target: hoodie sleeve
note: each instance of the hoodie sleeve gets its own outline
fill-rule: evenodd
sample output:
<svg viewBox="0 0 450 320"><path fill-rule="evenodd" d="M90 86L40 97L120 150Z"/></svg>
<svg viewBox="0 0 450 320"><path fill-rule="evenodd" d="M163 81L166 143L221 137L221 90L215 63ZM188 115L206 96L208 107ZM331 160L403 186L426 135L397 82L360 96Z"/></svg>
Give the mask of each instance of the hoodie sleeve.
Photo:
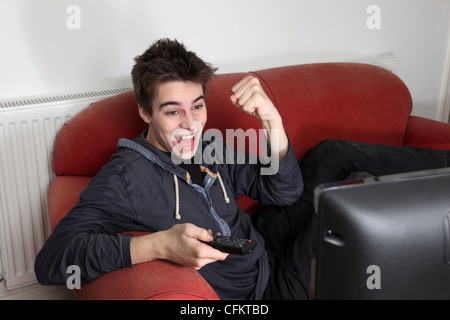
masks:
<svg viewBox="0 0 450 320"><path fill-rule="evenodd" d="M303 190L303 184L301 172L296 157L294 149L289 141L289 150L285 157L278 163L273 163L263 164L263 160L253 158L247 154L242 155L237 155L237 158L241 157L245 157L245 161L240 160L235 158L233 164L228 164L229 171L232 179L236 195L246 195L253 199L260 201L264 205L290 205L299 199Z"/></svg>
<svg viewBox="0 0 450 320"><path fill-rule="evenodd" d="M72 265L80 267L81 284L89 282L103 274L119 268L131 266L130 249L130 235L122 235L123 230L132 230L133 220L133 207L125 188L121 174L113 168L104 168L93 180L89 186L81 193L79 202L58 224L38 254L35 261L35 271L37 279L41 284L65 284L71 274L67 273L67 268Z"/></svg>

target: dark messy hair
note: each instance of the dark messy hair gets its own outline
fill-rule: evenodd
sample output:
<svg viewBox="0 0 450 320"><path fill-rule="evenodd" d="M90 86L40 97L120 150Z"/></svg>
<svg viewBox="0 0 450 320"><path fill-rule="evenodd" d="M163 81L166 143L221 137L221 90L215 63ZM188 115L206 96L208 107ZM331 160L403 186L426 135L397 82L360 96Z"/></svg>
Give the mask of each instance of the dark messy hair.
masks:
<svg viewBox="0 0 450 320"><path fill-rule="evenodd" d="M211 64L205 62L201 59L192 51L188 51L184 45L176 40L164 39L160 39L152 44L143 54L135 58L135 64L131 72L135 95L138 104L152 117L152 107L151 103L155 96L158 86L164 83L174 81L190 81L201 84L203 88L203 93L206 94L206 88L208 83L217 69L212 67Z"/></svg>

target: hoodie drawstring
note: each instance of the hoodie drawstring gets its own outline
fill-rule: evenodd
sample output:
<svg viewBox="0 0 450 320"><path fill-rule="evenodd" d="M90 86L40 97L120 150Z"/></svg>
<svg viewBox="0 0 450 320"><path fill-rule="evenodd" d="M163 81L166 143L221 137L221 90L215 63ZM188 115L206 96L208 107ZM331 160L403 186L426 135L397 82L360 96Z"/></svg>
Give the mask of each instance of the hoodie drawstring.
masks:
<svg viewBox="0 0 450 320"><path fill-rule="evenodd" d="M224 197L225 202L228 204L230 201L230 199L228 198L226 190L220 174L221 173L217 172L218 177L220 185L221 185L222 190Z"/></svg>
<svg viewBox="0 0 450 320"><path fill-rule="evenodd" d="M174 173L173 178L174 176L175 192L175 217L178 221L179 220L181 219L181 215L179 213L179 196L178 179L177 177Z"/></svg>
<svg viewBox="0 0 450 320"><path fill-rule="evenodd" d="M181 216L179 210L179 191L178 180L177 175L173 174L175 190L175 219L180 220ZM225 202L228 204L230 200L227 194L224 184L220 175L220 173L217 173L219 181L224 197Z"/></svg>

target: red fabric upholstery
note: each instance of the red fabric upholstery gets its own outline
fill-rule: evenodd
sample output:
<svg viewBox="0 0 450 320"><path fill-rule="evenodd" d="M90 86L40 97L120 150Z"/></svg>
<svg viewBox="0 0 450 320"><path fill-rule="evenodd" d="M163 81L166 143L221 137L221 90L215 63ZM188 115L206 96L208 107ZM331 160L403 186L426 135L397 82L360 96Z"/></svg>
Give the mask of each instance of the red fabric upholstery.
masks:
<svg viewBox="0 0 450 320"><path fill-rule="evenodd" d="M350 63L326 63L291 66L262 70L252 73L260 79L264 89L281 113L284 123L299 160L307 150L326 138L344 139L400 146L404 145L440 149L450 149L450 125L410 115L412 108L411 96L405 84L395 75L381 68L369 65ZM132 138L140 134L147 126L139 117L133 93L129 92L94 103L65 124L56 139L53 157L56 176L49 191L49 212L52 229L76 202L79 194L114 152L119 137ZM164 261L153 261L107 274L76 291L77 297L85 299L218 299L217 295L196 271ZM241 112L229 102L231 87L244 77L247 73L236 73L216 76L209 86L206 98L208 117L206 129L218 128L226 138L226 129L259 129L260 125L256 119ZM244 210L251 214L260 206L257 202L242 196L239 201Z"/></svg>
<svg viewBox="0 0 450 320"><path fill-rule="evenodd" d="M73 119L65 124L59 133L55 143L53 157L53 165L56 176L62 176L66 175L73 176L94 176L108 160L115 151L117 144L118 138L133 138L139 135L146 127L146 125L139 115L137 109L138 108L132 92L123 93L100 101L93 104L81 112Z"/></svg>
<svg viewBox="0 0 450 320"><path fill-rule="evenodd" d="M137 265L131 268L120 269L102 276L89 284L83 285L80 290L74 290L75 294L78 299L117 299L140 300L144 299L161 300L219 300L218 296L198 272L191 268L178 265L165 261L154 261Z"/></svg>
<svg viewBox="0 0 450 320"><path fill-rule="evenodd" d="M409 120L404 140L404 146L411 146L423 148L428 148L444 150L450 150L450 142L449 138L450 130L450 125L443 123L415 116L411 116Z"/></svg>
<svg viewBox="0 0 450 320"><path fill-rule="evenodd" d="M64 217L77 202L80 194L89 184L93 177L65 176L56 176L54 180L53 180L49 189L48 198L50 225L52 230L56 227L57 223Z"/></svg>

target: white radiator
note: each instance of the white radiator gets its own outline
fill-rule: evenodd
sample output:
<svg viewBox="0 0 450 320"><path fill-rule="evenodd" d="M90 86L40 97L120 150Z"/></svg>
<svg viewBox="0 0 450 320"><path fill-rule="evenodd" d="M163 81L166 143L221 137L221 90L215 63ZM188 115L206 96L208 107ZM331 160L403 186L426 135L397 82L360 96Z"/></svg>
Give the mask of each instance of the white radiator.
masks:
<svg viewBox="0 0 450 320"><path fill-rule="evenodd" d="M34 271L34 261L37 254L50 232L48 219L47 204L47 192L54 175L52 167L52 151L56 135L66 121L93 102L110 96L131 90L131 87L72 95L28 99L4 102L0 102L0 245L1 261L0 265L5 270L0 270L0 276L5 282L8 289L16 288L36 282Z"/></svg>

